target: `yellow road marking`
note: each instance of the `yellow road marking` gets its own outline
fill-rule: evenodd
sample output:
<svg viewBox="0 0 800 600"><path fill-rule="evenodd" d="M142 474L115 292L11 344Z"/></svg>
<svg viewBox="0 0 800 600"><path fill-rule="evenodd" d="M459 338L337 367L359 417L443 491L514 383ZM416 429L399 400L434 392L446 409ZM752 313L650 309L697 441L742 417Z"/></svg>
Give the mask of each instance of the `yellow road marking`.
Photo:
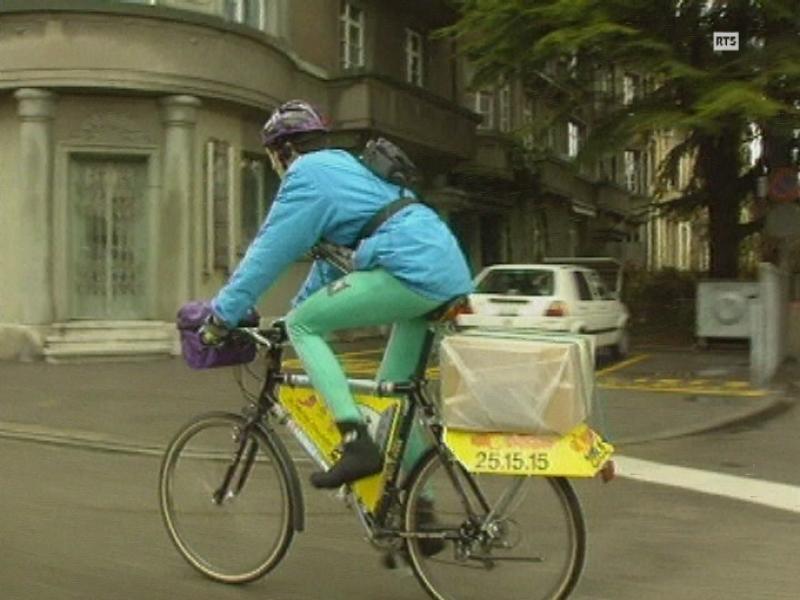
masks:
<svg viewBox="0 0 800 600"><path fill-rule="evenodd" d="M701 395L714 395L757 398L765 396L767 391L751 389L747 381L716 381L708 379L699 379L685 380L674 378L657 379L646 377L631 379L609 377L598 380L598 387L602 389L617 390L644 391ZM339 357L348 376L353 377L374 377L379 366L380 350L365 350L341 354ZM650 358L651 354L641 354L596 372L598 378L622 369ZM431 379L438 379L440 372L439 367L430 367L425 374ZM298 358L285 361L286 367L303 368ZM372 354L377 358L368 358Z"/></svg>
<svg viewBox="0 0 800 600"><path fill-rule="evenodd" d="M372 350L353 351L340 354L341 357L347 357L367 355L373 354L377 355L381 355L383 351L379 349L370 349Z"/></svg>
<svg viewBox="0 0 800 600"><path fill-rule="evenodd" d="M606 368L595 372L597 376L605 375L622 369L642 361L650 357L650 354L641 354L643 355L636 356Z"/></svg>
<svg viewBox="0 0 800 600"><path fill-rule="evenodd" d="M763 390L739 390L720 387L714 388L686 387L669 387L646 385L636 385L616 384L602 383L598 386L602 389L642 391L646 391L672 393L681 393L697 395L713 395L730 396L753 397L762 397L768 394Z"/></svg>
<svg viewBox="0 0 800 600"><path fill-rule="evenodd" d="M728 381L723 384L725 387L736 388L747 388L749 387L749 383L745 381Z"/></svg>

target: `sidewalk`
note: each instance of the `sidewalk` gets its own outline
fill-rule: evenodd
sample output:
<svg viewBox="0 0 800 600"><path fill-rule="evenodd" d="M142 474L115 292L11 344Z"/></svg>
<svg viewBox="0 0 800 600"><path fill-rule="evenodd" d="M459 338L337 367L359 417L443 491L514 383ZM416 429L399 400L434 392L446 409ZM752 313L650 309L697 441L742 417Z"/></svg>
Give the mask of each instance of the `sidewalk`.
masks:
<svg viewBox="0 0 800 600"><path fill-rule="evenodd" d="M244 402L231 369L192 371L178 358L142 362L78 364L17 363L0 362L0 437L35 440L60 444L92 446L110 450L159 453L183 423L201 412L218 410L238 412ZM659 354L613 373L614 380L599 370L600 404L603 408L594 422L618 446L688 435L767 415L792 401L800 385L800 366L792 364L782 371L774 389L759 397L696 393L665 393L652 388L616 389L609 381L636 381L646 370L651 376L665 373L692 376L718 372L722 368L741 376L742 363L728 355ZM258 382L248 376L248 388L257 392Z"/></svg>

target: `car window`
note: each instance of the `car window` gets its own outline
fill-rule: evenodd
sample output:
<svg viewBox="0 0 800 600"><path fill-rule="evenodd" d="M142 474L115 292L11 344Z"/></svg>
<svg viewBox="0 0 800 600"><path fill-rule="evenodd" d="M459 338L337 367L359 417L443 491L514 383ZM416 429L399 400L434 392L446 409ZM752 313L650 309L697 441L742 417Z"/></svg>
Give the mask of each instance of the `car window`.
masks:
<svg viewBox="0 0 800 600"><path fill-rule="evenodd" d="M590 287L594 290L596 299L607 300L613 300L614 298L612 294L608 290L605 284L599 274L593 271L591 272L586 272L585 274L590 285Z"/></svg>
<svg viewBox="0 0 800 600"><path fill-rule="evenodd" d="M554 274L552 270L534 269L496 269L488 272L484 278L477 285L476 293L528 296L554 296Z"/></svg>
<svg viewBox="0 0 800 600"><path fill-rule="evenodd" d="M592 292L586 279L583 272L578 271L574 271L573 274L578 292L579 300L584 301L589 301L593 300Z"/></svg>
<svg viewBox="0 0 800 600"><path fill-rule="evenodd" d="M603 281L594 271L585 271L586 280L589 284L589 288L594 292L594 296L596 300L609 300L609 295L605 285L604 286Z"/></svg>

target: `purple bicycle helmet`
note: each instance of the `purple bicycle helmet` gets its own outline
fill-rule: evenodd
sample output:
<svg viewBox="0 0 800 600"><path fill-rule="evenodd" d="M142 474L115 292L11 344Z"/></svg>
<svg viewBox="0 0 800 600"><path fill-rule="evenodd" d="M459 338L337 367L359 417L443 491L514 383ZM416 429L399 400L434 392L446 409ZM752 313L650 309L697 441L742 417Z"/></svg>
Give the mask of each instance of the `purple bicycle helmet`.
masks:
<svg viewBox="0 0 800 600"><path fill-rule="evenodd" d="M321 114L310 104L301 100L290 100L277 108L264 125L261 132L262 144L266 147L274 147L285 138L294 134L314 132L326 132L330 129Z"/></svg>

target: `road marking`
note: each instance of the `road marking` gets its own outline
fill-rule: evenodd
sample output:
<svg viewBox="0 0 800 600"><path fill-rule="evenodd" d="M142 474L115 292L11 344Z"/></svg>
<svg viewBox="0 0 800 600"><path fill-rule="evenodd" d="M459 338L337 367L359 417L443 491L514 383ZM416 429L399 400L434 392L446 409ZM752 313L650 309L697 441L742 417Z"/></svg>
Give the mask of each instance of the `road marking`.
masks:
<svg viewBox="0 0 800 600"><path fill-rule="evenodd" d="M747 388L749 387L749 383L745 381L727 381L722 384L726 387L735 388Z"/></svg>
<svg viewBox="0 0 800 600"><path fill-rule="evenodd" d="M627 381L620 379L606 381L599 381L597 386L601 389L673 393L693 395L715 395L733 397L746 397L753 398L764 397L769 393L765 390L743 389L739 387L727 387L723 385L711 386L705 386L691 385L691 382L683 382L690 385L669 385L657 382L659 380L641 379Z"/></svg>
<svg viewBox="0 0 800 600"><path fill-rule="evenodd" d="M650 357L650 354L641 354L643 355L636 356L624 361L615 364L607 368L596 371L596 375L599 376L614 372L622 369L642 361Z"/></svg>
<svg viewBox="0 0 800 600"><path fill-rule="evenodd" d="M680 488L712 495L716 495L787 511L800 513L800 487L790 485L696 469L676 466L617 455L613 457L617 468L617 475L628 479Z"/></svg>
<svg viewBox="0 0 800 600"><path fill-rule="evenodd" d="M607 377L608 374L615 372L650 358L652 354L641 354L596 372L597 384L600 389L699 395L757 398L767 396L767 391L750 389L748 382L736 380L730 381L721 380L638 377L630 379L625 378ZM349 377L375 377L380 363L381 350L364 350L339 354L340 362ZM304 369L298 359L291 359L284 362L285 367L291 369ZM429 379L438 379L440 375L439 367L432 367L426 372Z"/></svg>

